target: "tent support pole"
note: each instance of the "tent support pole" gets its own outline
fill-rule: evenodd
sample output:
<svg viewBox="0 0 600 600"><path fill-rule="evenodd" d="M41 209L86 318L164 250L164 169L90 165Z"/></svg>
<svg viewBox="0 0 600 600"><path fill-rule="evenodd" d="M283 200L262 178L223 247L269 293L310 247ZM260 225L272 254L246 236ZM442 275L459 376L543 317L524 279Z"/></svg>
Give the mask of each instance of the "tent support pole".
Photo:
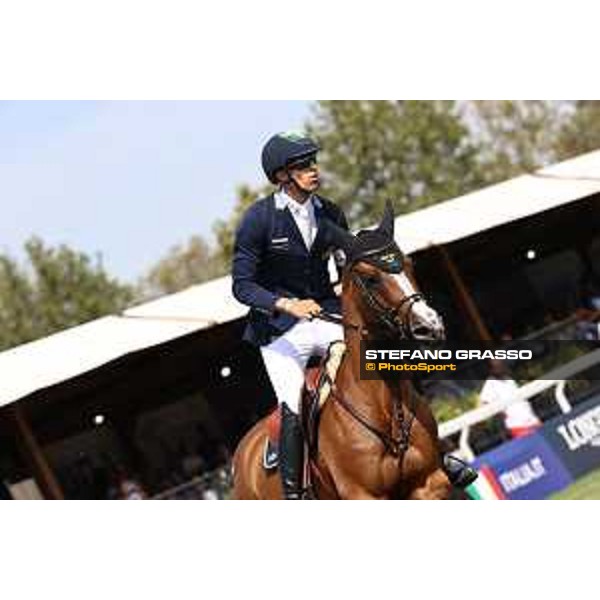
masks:
<svg viewBox="0 0 600 600"><path fill-rule="evenodd" d="M21 407L15 404L10 407L8 411L16 428L16 432L17 444L24 459L32 470L32 474L42 493L46 499L64 499L64 493L49 464L32 430L29 422Z"/></svg>
<svg viewBox="0 0 600 600"><path fill-rule="evenodd" d="M493 341L493 338L482 317L480 312L457 267L447 250L444 246L436 246L441 256L445 269L449 276L456 292L456 295L460 308L466 316L468 320L473 327L478 339L482 341Z"/></svg>

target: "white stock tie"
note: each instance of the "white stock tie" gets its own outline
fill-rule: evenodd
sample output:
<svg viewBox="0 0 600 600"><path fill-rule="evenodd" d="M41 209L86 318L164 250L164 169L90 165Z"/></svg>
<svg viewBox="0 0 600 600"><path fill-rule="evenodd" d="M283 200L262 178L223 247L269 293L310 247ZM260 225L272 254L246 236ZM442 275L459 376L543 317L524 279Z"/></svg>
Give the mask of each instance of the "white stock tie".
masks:
<svg viewBox="0 0 600 600"><path fill-rule="evenodd" d="M313 229L311 221L308 207L302 206L297 211L297 223L305 243L306 247L310 250L313 240Z"/></svg>
<svg viewBox="0 0 600 600"><path fill-rule="evenodd" d="M314 209L312 199L309 199L302 204L297 202L287 195L284 191L280 191L276 196L276 206L282 208L287 207L304 241L306 248L310 251L318 230L318 226Z"/></svg>

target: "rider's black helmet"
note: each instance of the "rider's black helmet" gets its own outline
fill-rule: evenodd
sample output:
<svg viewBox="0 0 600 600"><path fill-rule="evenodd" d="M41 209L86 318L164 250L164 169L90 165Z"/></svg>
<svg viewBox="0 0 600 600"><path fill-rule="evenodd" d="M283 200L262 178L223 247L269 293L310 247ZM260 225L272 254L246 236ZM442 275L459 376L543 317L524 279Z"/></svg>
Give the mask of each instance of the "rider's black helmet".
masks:
<svg viewBox="0 0 600 600"><path fill-rule="evenodd" d="M300 133L294 132L286 132L284 133L279 133L271 137L265 145L262 151L262 166L266 176L272 183L276 183L275 174L278 170L285 168L295 161L314 155L320 150L318 144L311 139Z"/></svg>

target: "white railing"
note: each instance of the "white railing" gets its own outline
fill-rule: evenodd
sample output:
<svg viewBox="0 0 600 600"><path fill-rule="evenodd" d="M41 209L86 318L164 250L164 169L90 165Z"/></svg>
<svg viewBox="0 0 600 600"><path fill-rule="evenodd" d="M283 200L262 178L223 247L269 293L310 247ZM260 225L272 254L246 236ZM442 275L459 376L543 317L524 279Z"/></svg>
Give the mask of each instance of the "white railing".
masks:
<svg viewBox="0 0 600 600"><path fill-rule="evenodd" d="M153 496L152 499L157 500L192 499L223 499L229 495L231 486L229 465L224 465L216 469L159 493Z"/></svg>
<svg viewBox="0 0 600 600"><path fill-rule="evenodd" d="M554 388L554 399L563 414L570 412L572 407L566 395L565 390L566 381L574 375L600 363L600 348L557 368L550 372L542 379L538 379L521 386L512 398L472 410L454 419L440 424L439 429L439 435L441 439L460 433L458 450L461 457L467 460L472 460L476 457L469 443L469 435L472 427L504 411L508 406L521 401L528 401L536 396L549 389Z"/></svg>

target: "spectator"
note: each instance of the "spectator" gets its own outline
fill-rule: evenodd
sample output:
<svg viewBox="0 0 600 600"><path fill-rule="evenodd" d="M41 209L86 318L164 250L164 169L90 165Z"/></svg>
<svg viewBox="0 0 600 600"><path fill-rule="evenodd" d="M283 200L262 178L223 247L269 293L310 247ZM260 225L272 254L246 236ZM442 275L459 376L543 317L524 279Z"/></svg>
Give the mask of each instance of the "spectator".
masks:
<svg viewBox="0 0 600 600"><path fill-rule="evenodd" d="M513 398L518 390L518 385L510 376L504 364L500 361L492 360L490 364L490 370L488 378L485 382L479 395L480 405L491 405ZM541 422L535 414L527 401L523 400L512 404L504 410L504 424L513 439L529 435L541 426Z"/></svg>
<svg viewBox="0 0 600 600"><path fill-rule="evenodd" d="M208 488L203 492L202 497L203 500L218 500L220 499L218 494L217 491L211 488Z"/></svg>
<svg viewBox="0 0 600 600"><path fill-rule="evenodd" d="M577 321L575 325L575 338L579 340L596 341L600 338L599 324L594 319L598 317L596 312L586 308L581 308L576 311Z"/></svg>
<svg viewBox="0 0 600 600"><path fill-rule="evenodd" d="M148 496L140 482L134 477L128 474L122 466L117 469L117 489L118 499L125 500L140 500L147 499Z"/></svg>
<svg viewBox="0 0 600 600"><path fill-rule="evenodd" d="M600 311L600 284L594 275L587 275L580 284L580 288L582 299L582 303L584 307L592 311Z"/></svg>
<svg viewBox="0 0 600 600"><path fill-rule="evenodd" d="M189 480L200 476L206 467L205 461L200 452L194 449L191 444L186 445L182 445L182 449L181 470L186 480Z"/></svg>

